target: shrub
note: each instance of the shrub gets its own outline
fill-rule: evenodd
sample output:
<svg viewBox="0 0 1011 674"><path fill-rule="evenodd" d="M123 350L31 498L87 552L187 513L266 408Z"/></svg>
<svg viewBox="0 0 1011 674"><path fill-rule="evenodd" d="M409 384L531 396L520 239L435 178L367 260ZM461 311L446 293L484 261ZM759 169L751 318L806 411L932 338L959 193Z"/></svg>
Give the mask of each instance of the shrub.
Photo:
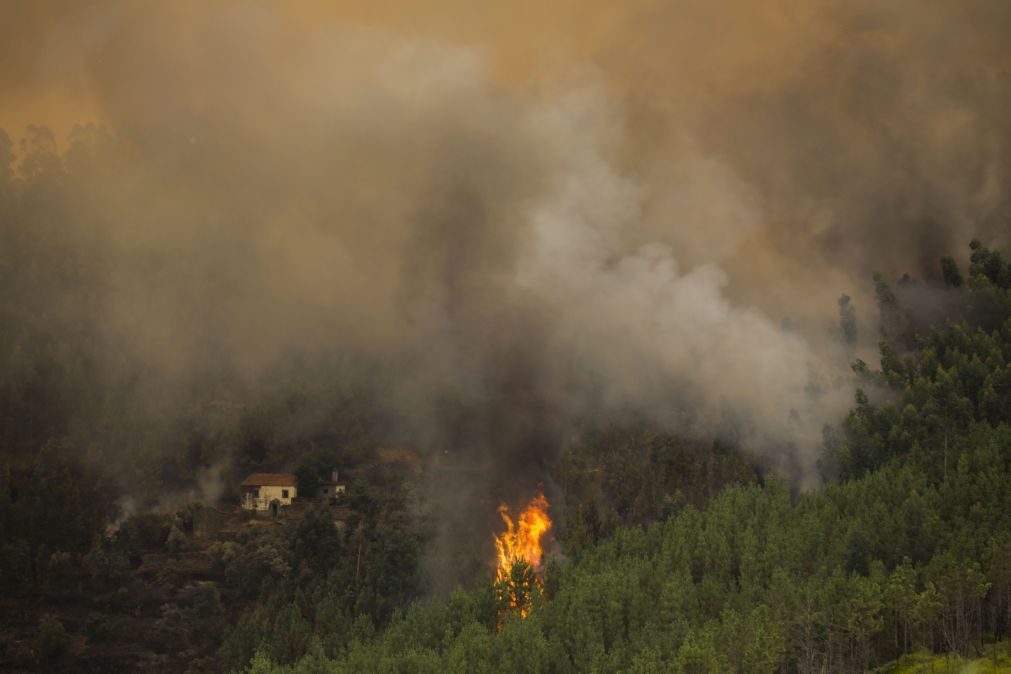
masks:
<svg viewBox="0 0 1011 674"><path fill-rule="evenodd" d="M92 612L86 619L82 629L83 634L87 637L89 643L102 643L115 640L119 635L121 630L121 626L118 620L106 614L97 612Z"/></svg>
<svg viewBox="0 0 1011 674"><path fill-rule="evenodd" d="M38 637L37 638L38 652L43 659L49 659L66 652L69 642L69 638L62 623L55 617L51 615L44 615L40 621Z"/></svg>
<svg viewBox="0 0 1011 674"><path fill-rule="evenodd" d="M166 546L169 551L176 552L184 549L187 545L187 538L181 529L173 525L168 535L166 542Z"/></svg>

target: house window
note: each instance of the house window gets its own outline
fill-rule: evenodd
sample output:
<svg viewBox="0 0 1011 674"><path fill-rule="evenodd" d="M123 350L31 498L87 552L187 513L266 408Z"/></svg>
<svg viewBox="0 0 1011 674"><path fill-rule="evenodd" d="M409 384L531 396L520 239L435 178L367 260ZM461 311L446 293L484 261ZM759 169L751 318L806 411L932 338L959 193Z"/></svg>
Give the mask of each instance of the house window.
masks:
<svg viewBox="0 0 1011 674"><path fill-rule="evenodd" d="M282 491L282 498L288 498L289 496L289 490L285 489L283 490Z"/></svg>

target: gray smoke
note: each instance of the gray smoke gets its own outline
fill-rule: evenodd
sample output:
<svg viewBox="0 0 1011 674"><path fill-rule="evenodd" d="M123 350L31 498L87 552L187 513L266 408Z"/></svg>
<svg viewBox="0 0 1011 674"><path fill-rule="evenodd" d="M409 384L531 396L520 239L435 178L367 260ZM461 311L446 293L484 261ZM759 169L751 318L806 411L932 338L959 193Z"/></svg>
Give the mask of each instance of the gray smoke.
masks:
<svg viewBox="0 0 1011 674"><path fill-rule="evenodd" d="M339 352L354 361L382 363L391 376L385 395L402 437L427 451L473 456L521 475L535 480L542 462L569 442L575 420L633 412L672 432L700 436L732 426L745 447L805 487L816 484L820 429L849 405L848 351L828 337L842 291L864 312L871 308L870 270L935 275L936 258L964 246L972 235L1007 237L1009 10L1000 2L806 2L665 3L643 0L618 10L612 3L562 3L541 13L532 33L518 6L495 19L434 2L421 22L409 7L388 11L358 5L182 2L158 8L117 3L15 3L0 24L1 125L48 110L57 126L88 114L109 132L78 137L80 176L67 237L90 263L101 300L86 313L111 346L105 368L146 363L137 395L153 413L185 397L207 371L226 370L242 382L261 382L284 357ZM863 356L872 361L874 332L863 330Z"/></svg>

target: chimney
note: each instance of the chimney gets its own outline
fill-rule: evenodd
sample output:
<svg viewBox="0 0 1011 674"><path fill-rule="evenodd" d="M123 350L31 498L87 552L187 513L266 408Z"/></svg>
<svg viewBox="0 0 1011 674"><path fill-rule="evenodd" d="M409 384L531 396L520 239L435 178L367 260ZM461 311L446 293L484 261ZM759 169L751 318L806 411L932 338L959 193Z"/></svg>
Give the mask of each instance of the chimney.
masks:
<svg viewBox="0 0 1011 674"><path fill-rule="evenodd" d="M331 480L334 484L338 482L338 469L334 468L331 475Z"/></svg>

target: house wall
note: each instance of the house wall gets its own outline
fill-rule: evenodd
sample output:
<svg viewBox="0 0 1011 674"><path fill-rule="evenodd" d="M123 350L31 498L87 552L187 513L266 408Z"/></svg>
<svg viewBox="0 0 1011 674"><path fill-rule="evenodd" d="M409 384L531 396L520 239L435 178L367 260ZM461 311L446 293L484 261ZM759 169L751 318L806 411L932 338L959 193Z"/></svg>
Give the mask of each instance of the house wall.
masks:
<svg viewBox="0 0 1011 674"><path fill-rule="evenodd" d="M324 497L335 496L340 493L345 493L345 485L341 484L337 485L325 485L320 488L320 495Z"/></svg>
<svg viewBox="0 0 1011 674"><path fill-rule="evenodd" d="M296 497L296 487L261 486L259 489L259 497L266 500L267 504L276 499L283 505L290 505L292 498ZM282 494L286 491L289 496L285 497Z"/></svg>

